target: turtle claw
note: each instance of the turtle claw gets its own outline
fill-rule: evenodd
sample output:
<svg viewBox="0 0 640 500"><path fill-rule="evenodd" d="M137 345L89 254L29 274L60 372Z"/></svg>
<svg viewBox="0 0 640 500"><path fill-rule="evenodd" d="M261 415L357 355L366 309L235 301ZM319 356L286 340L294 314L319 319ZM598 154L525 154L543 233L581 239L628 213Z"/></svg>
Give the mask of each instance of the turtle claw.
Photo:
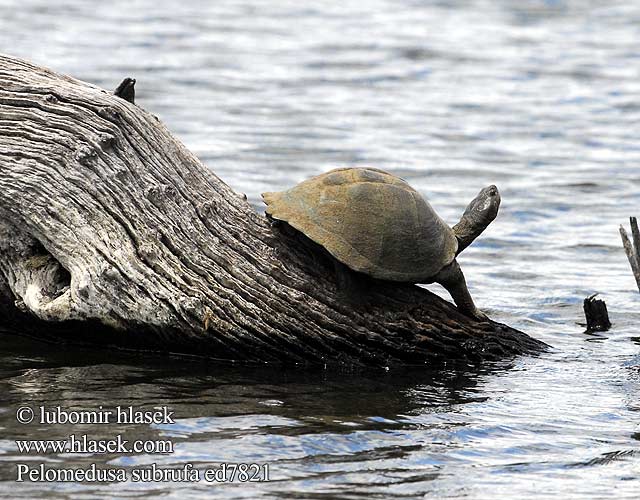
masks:
<svg viewBox="0 0 640 500"><path fill-rule="evenodd" d="M482 322L486 322L490 321L490 318L484 313L477 309L475 311L469 315L478 321Z"/></svg>

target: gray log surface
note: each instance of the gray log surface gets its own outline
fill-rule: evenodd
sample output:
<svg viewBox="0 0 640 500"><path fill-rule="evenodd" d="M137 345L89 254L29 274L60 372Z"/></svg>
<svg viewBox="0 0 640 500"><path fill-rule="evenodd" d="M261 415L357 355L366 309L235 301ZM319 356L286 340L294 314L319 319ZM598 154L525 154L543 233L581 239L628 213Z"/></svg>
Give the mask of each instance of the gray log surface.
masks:
<svg viewBox="0 0 640 500"><path fill-rule="evenodd" d="M478 361L540 350L546 345L508 326L493 322L479 323L460 314L454 306L420 287L370 281L366 302L355 304L345 301L338 288L330 258L292 234L275 227L190 153L154 115L104 90L13 57L0 55L0 324L57 338L197 354L221 359L267 362L371 364L387 366L396 363L437 364L452 360Z"/></svg>

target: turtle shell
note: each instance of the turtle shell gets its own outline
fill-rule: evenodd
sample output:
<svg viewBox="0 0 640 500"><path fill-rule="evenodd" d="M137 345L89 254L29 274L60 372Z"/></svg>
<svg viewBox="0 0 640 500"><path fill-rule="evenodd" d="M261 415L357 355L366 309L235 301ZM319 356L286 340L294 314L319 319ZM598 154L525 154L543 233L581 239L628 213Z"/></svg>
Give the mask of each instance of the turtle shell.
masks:
<svg viewBox="0 0 640 500"><path fill-rule="evenodd" d="M436 213L423 197L403 180L381 170L369 168L341 168L309 179L286 191L266 193L262 195L267 206L266 213L275 219L285 221L330 252L335 258L352 269L379 279L406 282L419 282L435 275L455 258L458 243L452 230Z"/></svg>

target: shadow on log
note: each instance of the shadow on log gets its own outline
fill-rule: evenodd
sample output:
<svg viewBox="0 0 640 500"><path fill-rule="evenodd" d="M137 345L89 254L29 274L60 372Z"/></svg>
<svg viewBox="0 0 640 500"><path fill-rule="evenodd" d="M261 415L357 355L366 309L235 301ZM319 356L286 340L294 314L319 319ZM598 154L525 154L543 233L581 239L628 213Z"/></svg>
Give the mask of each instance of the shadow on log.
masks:
<svg viewBox="0 0 640 500"><path fill-rule="evenodd" d="M0 313L9 326L39 335L149 349L193 353L220 359L260 362L372 364L439 364L449 360L480 361L540 350L546 345L503 324L474 321L459 313L454 306L420 287L371 281L368 302L355 306L342 301L329 259L279 231L177 141L157 118L137 106L102 89L8 56L0 56Z"/></svg>

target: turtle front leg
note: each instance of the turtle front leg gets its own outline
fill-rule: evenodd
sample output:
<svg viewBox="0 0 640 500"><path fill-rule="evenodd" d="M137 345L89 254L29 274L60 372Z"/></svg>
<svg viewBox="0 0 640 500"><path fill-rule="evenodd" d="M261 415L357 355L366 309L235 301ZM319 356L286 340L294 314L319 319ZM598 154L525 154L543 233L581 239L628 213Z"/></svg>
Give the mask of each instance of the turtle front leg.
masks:
<svg viewBox="0 0 640 500"><path fill-rule="evenodd" d="M459 310L463 313L480 321L487 321L489 318L476 307L468 290L464 275L457 261L453 260L451 264L441 270L433 280L442 285L450 294Z"/></svg>

